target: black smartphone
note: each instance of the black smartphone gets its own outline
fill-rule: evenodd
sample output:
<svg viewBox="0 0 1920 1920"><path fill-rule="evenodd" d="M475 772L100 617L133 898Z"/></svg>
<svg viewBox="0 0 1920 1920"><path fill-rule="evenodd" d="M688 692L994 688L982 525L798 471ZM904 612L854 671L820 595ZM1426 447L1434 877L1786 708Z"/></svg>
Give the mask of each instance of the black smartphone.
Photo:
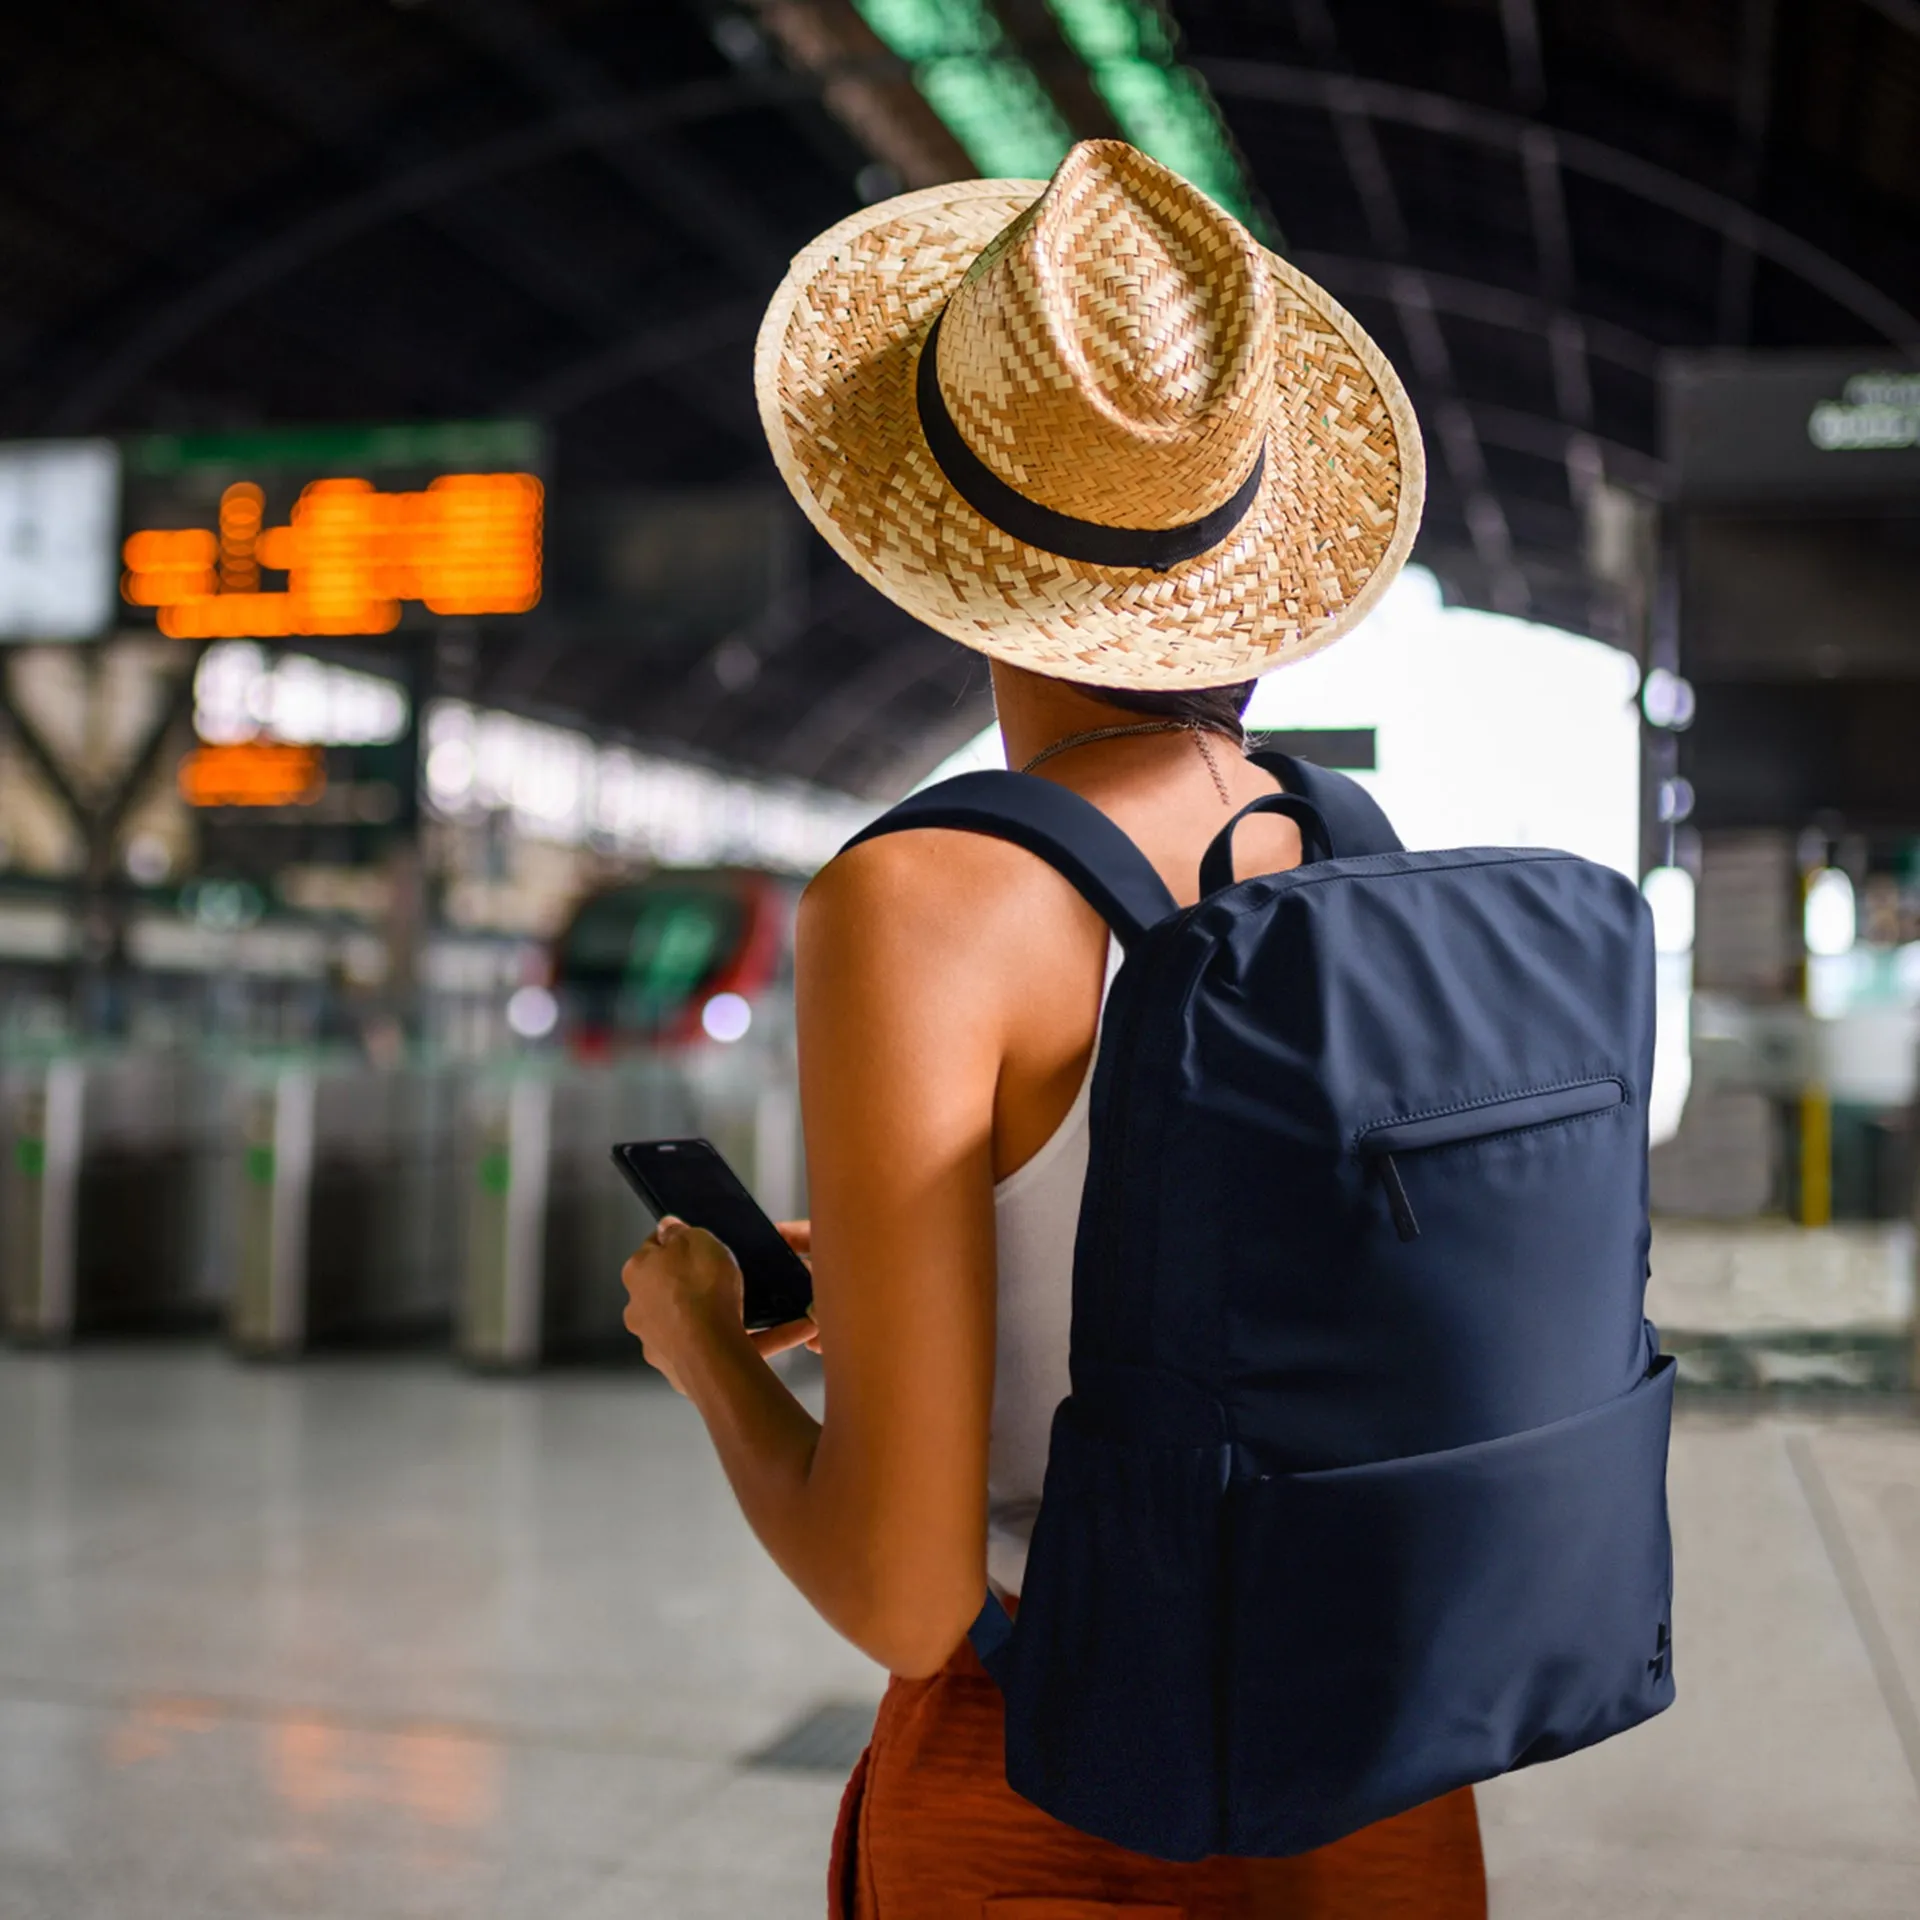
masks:
<svg viewBox="0 0 1920 1920"><path fill-rule="evenodd" d="M703 1137L621 1143L611 1148L615 1166L656 1218L670 1214L711 1233L730 1249L742 1271L744 1283L744 1322L750 1331L798 1320L811 1310L812 1284L808 1267L788 1245L716 1148Z"/></svg>

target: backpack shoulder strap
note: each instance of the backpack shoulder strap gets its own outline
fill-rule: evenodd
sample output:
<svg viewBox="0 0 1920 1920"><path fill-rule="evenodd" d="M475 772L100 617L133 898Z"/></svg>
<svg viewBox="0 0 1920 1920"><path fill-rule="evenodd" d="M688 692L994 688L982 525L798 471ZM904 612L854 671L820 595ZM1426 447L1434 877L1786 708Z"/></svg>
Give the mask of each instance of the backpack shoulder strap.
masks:
<svg viewBox="0 0 1920 1920"><path fill-rule="evenodd" d="M1148 927L1175 911L1176 903L1157 872L1122 829L1086 799L1053 782L1014 772L984 771L962 774L909 796L846 843L848 848L878 836L921 828L948 828L978 833L1017 844L1050 864L1080 892L1128 947Z"/></svg>
<svg viewBox="0 0 1920 1920"><path fill-rule="evenodd" d="M1311 801L1327 824L1334 855L1341 858L1404 851L1403 845L1380 806L1367 791L1349 777L1277 751L1260 750L1248 757L1279 779L1286 791Z"/></svg>

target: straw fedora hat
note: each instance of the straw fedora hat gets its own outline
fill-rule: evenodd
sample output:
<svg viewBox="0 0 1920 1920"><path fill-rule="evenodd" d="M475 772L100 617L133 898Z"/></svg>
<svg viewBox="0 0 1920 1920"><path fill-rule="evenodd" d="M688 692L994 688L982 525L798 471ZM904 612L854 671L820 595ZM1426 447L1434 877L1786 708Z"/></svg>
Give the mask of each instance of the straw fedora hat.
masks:
<svg viewBox="0 0 1920 1920"><path fill-rule="evenodd" d="M798 255L768 308L755 351L757 400L777 466L813 523L853 568L925 624L1004 662L1091 685L1178 689L1239 682L1322 649L1360 621L1406 560L1425 490L1422 444L1404 388L1377 347L1345 309L1186 181L1121 141L1074 146L1050 182L985 179L918 191L872 206L829 230Z"/></svg>

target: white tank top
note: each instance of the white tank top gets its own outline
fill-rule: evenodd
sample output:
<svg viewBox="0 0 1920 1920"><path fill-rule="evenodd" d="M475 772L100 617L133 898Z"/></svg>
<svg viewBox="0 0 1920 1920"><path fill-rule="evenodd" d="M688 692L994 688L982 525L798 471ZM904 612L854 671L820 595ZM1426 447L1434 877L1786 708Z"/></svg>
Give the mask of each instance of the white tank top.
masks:
<svg viewBox="0 0 1920 1920"><path fill-rule="evenodd" d="M1068 1363L1073 1252L1089 1156L1090 1092L1100 1042L1097 1032L1093 1056L1073 1104L1051 1137L1026 1163L994 1188L997 1268L996 1358L988 1460L988 1572L991 1583L1004 1594L1020 1592L1028 1543L1039 1507L1053 1413L1069 1389ZM1117 941L1110 939L1101 1010L1123 955Z"/></svg>

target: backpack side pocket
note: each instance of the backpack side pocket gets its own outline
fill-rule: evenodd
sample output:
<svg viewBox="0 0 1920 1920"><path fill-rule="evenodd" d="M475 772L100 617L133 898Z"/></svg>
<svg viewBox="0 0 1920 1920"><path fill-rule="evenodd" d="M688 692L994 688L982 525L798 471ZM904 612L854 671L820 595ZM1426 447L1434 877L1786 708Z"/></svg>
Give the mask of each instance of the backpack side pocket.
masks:
<svg viewBox="0 0 1920 1920"><path fill-rule="evenodd" d="M1225 1443L1183 1447L1108 1437L1068 1398L1055 1415L1041 1511L1033 1535L1006 1676L1008 1780L1018 1793L1069 1825L1132 1850L1171 1860L1195 1860L1219 1849L1218 1703L1221 1523L1231 1451Z"/></svg>

